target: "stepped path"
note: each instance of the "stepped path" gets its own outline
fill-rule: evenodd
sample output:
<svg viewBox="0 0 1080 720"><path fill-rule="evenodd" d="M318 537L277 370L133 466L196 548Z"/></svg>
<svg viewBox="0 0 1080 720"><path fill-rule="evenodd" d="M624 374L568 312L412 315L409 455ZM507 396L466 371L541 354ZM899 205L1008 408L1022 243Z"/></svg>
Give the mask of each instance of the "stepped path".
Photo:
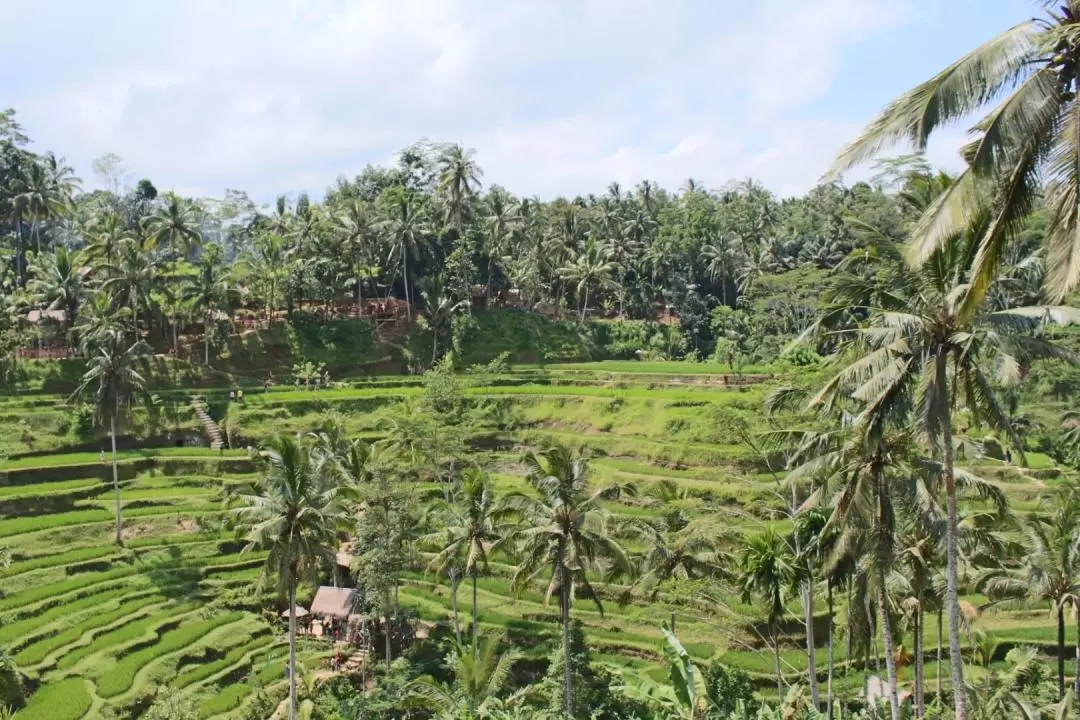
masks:
<svg viewBox="0 0 1080 720"><path fill-rule="evenodd" d="M195 412L197 418L204 428L210 441L210 447L214 450L221 450L224 446L222 430L217 424L209 415L206 409L205 401L200 396L194 396L191 401L191 406Z"/></svg>

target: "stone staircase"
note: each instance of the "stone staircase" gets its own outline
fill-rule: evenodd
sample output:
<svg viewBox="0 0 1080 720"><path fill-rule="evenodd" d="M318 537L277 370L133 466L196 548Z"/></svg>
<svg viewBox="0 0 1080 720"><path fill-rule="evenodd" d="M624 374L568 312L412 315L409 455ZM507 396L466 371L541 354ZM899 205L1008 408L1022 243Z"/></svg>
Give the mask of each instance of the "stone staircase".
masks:
<svg viewBox="0 0 1080 720"><path fill-rule="evenodd" d="M196 396L191 399L191 406L195 413L197 418L204 429L210 441L210 447L214 450L220 450L224 448L223 432L216 422L210 417L206 409L205 401L200 397Z"/></svg>

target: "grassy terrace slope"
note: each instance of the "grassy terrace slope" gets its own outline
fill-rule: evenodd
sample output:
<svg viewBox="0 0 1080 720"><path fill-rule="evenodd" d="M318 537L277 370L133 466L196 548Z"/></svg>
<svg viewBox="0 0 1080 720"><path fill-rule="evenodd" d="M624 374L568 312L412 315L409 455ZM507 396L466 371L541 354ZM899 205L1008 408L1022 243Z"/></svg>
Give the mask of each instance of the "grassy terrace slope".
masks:
<svg viewBox="0 0 1080 720"><path fill-rule="evenodd" d="M251 699L254 677L281 696L281 627L267 625L249 588L261 557L241 554L239 542L220 531L222 486L248 480L256 469L246 451L175 446L175 438L198 438L198 425L187 404L194 391L161 390L158 413L137 416L121 451L125 548L112 545L112 474L97 454L101 443L76 433L62 395L0 397L0 433L9 438L6 459L0 460L0 543L11 550L12 566L0 572L0 642L39 685L19 720L95 717L106 704L129 708L154 684L169 683L198 699L203 718L232 718ZM736 532L752 532L769 524L787 528L773 477L743 438L767 427L760 410L770 382L768 368L758 368L740 385L714 365L611 362L522 368L510 375L467 377L465 398L488 418L471 439L471 454L493 470L500 492L526 489L520 452L552 439L591 448L593 481L631 484L637 492L607 506L614 515L627 520L717 514ZM759 652L758 611L731 598L703 604L693 582L666 587L654 603L616 604L621 587L601 585L605 614L583 602L573 608L602 660L635 684L659 679L660 622L674 616L688 650L701 661L719 657L770 683L771 654ZM245 403L229 402L228 388L198 390L235 447L242 448L272 433L311 430L330 410L341 414L351 432L376 438L386 430L385 416L425 392L417 377L371 378L329 391L248 388ZM539 586L515 601L508 590L513 559L500 555L478 587L479 616L483 626L506 631L534 655L545 655L556 641L556 609L544 604ZM979 624L1006 648L1013 643L1053 644L1055 630L1047 612L986 610ZM1019 509L1034 509L1056 470L1018 471L986 459L977 469L1000 484ZM422 558L408 574L400 598L427 621L450 618L449 591L424 570ZM792 604L783 656L786 672L793 676L805 668L796 604ZM463 615L472 611L469 592L458 598ZM843 635L839 635L836 656L846 662ZM926 637L933 656L938 638L931 628ZM1031 456L1032 466L1052 465L1045 456ZM319 661L317 649L304 653L311 664ZM824 671L824 633L818 666ZM841 681L860 684L858 672Z"/></svg>

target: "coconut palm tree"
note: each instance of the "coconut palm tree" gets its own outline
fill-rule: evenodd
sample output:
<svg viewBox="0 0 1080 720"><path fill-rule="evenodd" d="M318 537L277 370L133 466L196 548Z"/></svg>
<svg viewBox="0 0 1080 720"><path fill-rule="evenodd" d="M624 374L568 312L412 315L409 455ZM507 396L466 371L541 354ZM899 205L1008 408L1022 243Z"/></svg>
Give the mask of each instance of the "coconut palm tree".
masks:
<svg viewBox="0 0 1080 720"><path fill-rule="evenodd" d="M424 315L432 334L432 353L431 364L433 368L438 360L439 340L440 336L450 323L455 313L467 308L470 303L466 300L455 300L447 294L440 277L436 276L428 279L424 284L421 294L424 305Z"/></svg>
<svg viewBox="0 0 1080 720"><path fill-rule="evenodd" d="M1044 2L1045 16L1021 22L963 56L934 76L892 101L838 157L833 170L838 173L874 157L899 142L911 143L917 152L924 150L930 137L947 123L989 110L972 128L973 139L961 150L967 167L947 190L928 207L912 232L909 258L918 263L928 262L957 236L967 232L971 217L981 218L973 259L971 289L966 298L967 306L977 308L995 279L1004 251L1022 230L1022 220L1031 212L1041 192L1050 215L1048 243L1048 288L1054 301L1060 301L1080 280L1080 144L1077 140L1080 80L1080 1Z"/></svg>
<svg viewBox="0 0 1080 720"><path fill-rule="evenodd" d="M421 205L414 192L402 187L398 187L387 193L387 217L379 223L380 228L388 234L392 241L391 254L401 261L401 275L403 281L408 321L412 322L412 315L408 261L409 257L418 259L423 242L429 230Z"/></svg>
<svg viewBox="0 0 1080 720"><path fill-rule="evenodd" d="M514 649L499 654L500 639L490 637L481 642L479 652L474 638L472 654L459 643L447 659L447 664L453 675L453 682L447 685L441 684L429 676L424 676L410 683L406 703L425 706L435 713L434 717L446 720L455 720L466 717L478 720L495 717L492 713L502 705L499 695L507 686L514 663L521 657Z"/></svg>
<svg viewBox="0 0 1080 720"><path fill-rule="evenodd" d="M289 720L296 720L297 712L296 616L295 612L297 588L300 583L316 580L321 571L334 570L338 535L351 521L330 456L313 450L305 444L288 436L268 440L260 452L264 467L258 482L251 492L238 496L241 506L234 511L248 532L246 550L261 550L269 552L262 569L261 583L275 582L279 591L287 594L289 607Z"/></svg>
<svg viewBox="0 0 1080 720"><path fill-rule="evenodd" d="M438 190L443 199L447 223L451 223L459 239L464 238L464 224L470 213L471 203L480 189L483 172L474 159L475 151L465 149L460 145L454 144L444 149L438 160L439 176Z"/></svg>
<svg viewBox="0 0 1080 720"><path fill-rule="evenodd" d="M516 221L515 213L516 204L512 196L500 187L496 186L489 191L487 198L489 213L485 220L486 229L485 240L485 253L487 257L487 277L485 297L490 302L493 280L497 266L505 263L504 257L509 249L508 244L513 234Z"/></svg>
<svg viewBox="0 0 1080 720"><path fill-rule="evenodd" d="M128 345L119 329L103 332L93 348L88 363L88 367L72 397L76 400L87 401L93 405L95 417L99 423L108 423L111 446L112 471L116 505L116 544L122 544L121 496L118 475L118 463L116 445L117 424L129 413L136 402L150 402L144 370L150 353L149 347L140 340Z"/></svg>
<svg viewBox="0 0 1080 720"><path fill-rule="evenodd" d="M960 718L965 718L958 579L955 447L952 426L954 406L965 405L973 419L1003 434L1018 451L1022 446L995 388L1019 382L1022 364L1032 359L1052 357L1071 360L1074 356L1035 334L1044 324L1073 322L1079 313L1059 306L1017 308L993 312L980 308L969 310L967 273L977 249L972 236L940 248L930 261L913 270L903 266L898 248L887 243L876 243L874 251L851 257L833 281L829 305L816 329L853 312L867 317L863 324L832 334L851 361L824 386L812 403L827 407L854 395L863 404L858 421L871 435L910 409L921 433L939 460L947 509L946 526L947 591L945 605L949 618L950 656L955 705ZM877 272L874 280L865 271Z"/></svg>
<svg viewBox="0 0 1080 720"><path fill-rule="evenodd" d="M589 575L607 570L616 574L624 572L630 567L625 551L609 532L606 514L600 504L603 499L617 497L621 490L618 486L605 486L590 492L587 484L588 462L585 456L564 446L556 445L538 454L530 453L523 459L530 471L528 479L538 496L515 495L506 497L507 508L519 514L523 522L517 536L520 561L512 580L512 589L517 597L541 574L549 575L545 600L558 595L564 657L570 659L571 604L578 594L583 593L590 597L602 613L603 607L598 594L593 591ZM571 662L564 662L564 698L566 714L573 716Z"/></svg>
<svg viewBox="0 0 1080 720"><path fill-rule="evenodd" d="M576 283L576 288L581 306L580 323L584 324L589 305L590 293L595 284L601 287L609 283L617 268L611 257L610 248L590 237L581 252L569 265L559 268L557 273L563 280Z"/></svg>
<svg viewBox="0 0 1080 720"><path fill-rule="evenodd" d="M723 577L727 575L724 561L731 559L723 546L729 535L721 519L705 517L694 520L682 527L673 528L647 522L636 523L633 528L645 544L645 550L636 567L637 580L627 588L622 600L627 601L638 592L651 601L656 599L662 584L671 580L688 580Z"/></svg>
<svg viewBox="0 0 1080 720"><path fill-rule="evenodd" d="M145 222L148 241L151 247L166 247L170 273L175 281L179 280L179 265L191 251L201 244L202 238L197 208L177 195L169 193L164 204L148 217ZM172 344L174 353L178 352L179 303L172 303Z"/></svg>
<svg viewBox="0 0 1080 720"><path fill-rule="evenodd" d="M1070 604L1080 609L1080 498L1070 487L1056 493L1052 501L1047 515L1033 515L1024 526L1028 541L1024 545L1022 562L1019 566L988 569L979 583L991 598L1019 598L1050 602L1057 621L1058 681L1059 700L1065 696L1065 611ZM1076 645L1080 654L1080 637ZM1078 613L1078 628L1080 628L1080 613Z"/></svg>
<svg viewBox="0 0 1080 720"><path fill-rule="evenodd" d="M766 527L764 531L748 537L740 553L738 566L740 574L739 585L743 602L750 603L756 596L764 602L774 655L774 668L776 675L778 699L783 701L783 679L780 662L779 637L779 625L785 614L786 596L788 589L796 585L798 576L797 561L792 548L788 541L771 527Z"/></svg>
<svg viewBox="0 0 1080 720"><path fill-rule="evenodd" d="M28 288L37 298L40 304L48 311L62 311L64 315L64 328L68 333L76 324L80 307L85 297L87 268L83 267L82 253L70 250L64 246L59 246L51 253L37 257L31 269L33 276L28 284Z"/></svg>
<svg viewBox="0 0 1080 720"><path fill-rule="evenodd" d="M203 309L204 364L209 367L210 338L216 312L224 307L228 308L233 290L231 274L224 256L224 250L219 244L209 244L204 247L197 264L197 275L186 278L182 295L184 301Z"/></svg>
<svg viewBox="0 0 1080 720"><path fill-rule="evenodd" d="M288 257L288 249L285 237L277 233L267 233L257 235L252 245L251 252L245 257L244 268L264 287L267 323L272 322L276 306L277 292L287 273Z"/></svg>
<svg viewBox="0 0 1080 720"><path fill-rule="evenodd" d="M117 247L116 258L104 266L105 278L102 283L103 290L113 293L122 302L126 302L131 314L133 340L137 340L139 336L138 320L140 307L148 302L157 277L158 264L151 253L141 247L137 240L131 237L122 239Z"/></svg>
<svg viewBox="0 0 1080 720"><path fill-rule="evenodd" d="M345 206L342 211L333 216L334 224L347 250L351 268L355 302L358 316L362 316L363 284L365 278L371 275L377 239L374 230L374 224L369 205L359 200L355 200Z"/></svg>
<svg viewBox="0 0 1080 720"><path fill-rule="evenodd" d="M123 242L132 238L132 234L125 225L124 219L120 214L113 212L107 212L92 219L87 230L87 234L90 241L86 248L87 256L101 264L110 264L116 262L119 248Z"/></svg>
<svg viewBox="0 0 1080 720"><path fill-rule="evenodd" d="M487 571L489 550L502 540L503 533L496 524L501 511L495 499L490 476L480 468L469 468L462 472L460 487L455 496L448 502L441 503L438 507L443 517L443 529L423 539L424 543L436 545L439 549L430 564L430 568L440 574L458 566L472 582L472 614L473 654L477 653L477 638L479 634L477 585L480 573ZM455 615L455 628L459 624ZM456 596L456 582L453 591ZM455 614L457 604L454 599Z"/></svg>

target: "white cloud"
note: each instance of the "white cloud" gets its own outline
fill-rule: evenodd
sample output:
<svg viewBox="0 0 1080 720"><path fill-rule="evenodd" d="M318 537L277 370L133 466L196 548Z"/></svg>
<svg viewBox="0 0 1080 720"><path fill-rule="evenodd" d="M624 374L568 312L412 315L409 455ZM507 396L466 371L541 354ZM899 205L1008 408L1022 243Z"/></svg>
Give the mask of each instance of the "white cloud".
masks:
<svg viewBox="0 0 1080 720"><path fill-rule="evenodd" d="M194 0L166 5L115 0L90 13L80 0L42 0L15 10L14 25L30 29L16 41L0 43L0 65L21 59L54 32L55 67L24 66L27 80L9 99L38 143L69 157L88 176L91 158L109 151L122 155L135 175L151 177L160 187L186 187L217 195L226 187L245 188L261 199L296 189L320 193L339 173L385 157L420 138L461 142L476 149L487 180L526 195L600 191L613 179L631 185L646 177L673 188L692 175L714 185L751 174L782 194L802 191L817 180L840 145L858 129L850 120L807 108L828 93L849 48L912 20L912 0L761 0L755 3L703 0L663 3L646 0L517 0L495 3L478 0L232 0ZM30 23L31 13L56 18L56 23Z"/></svg>

